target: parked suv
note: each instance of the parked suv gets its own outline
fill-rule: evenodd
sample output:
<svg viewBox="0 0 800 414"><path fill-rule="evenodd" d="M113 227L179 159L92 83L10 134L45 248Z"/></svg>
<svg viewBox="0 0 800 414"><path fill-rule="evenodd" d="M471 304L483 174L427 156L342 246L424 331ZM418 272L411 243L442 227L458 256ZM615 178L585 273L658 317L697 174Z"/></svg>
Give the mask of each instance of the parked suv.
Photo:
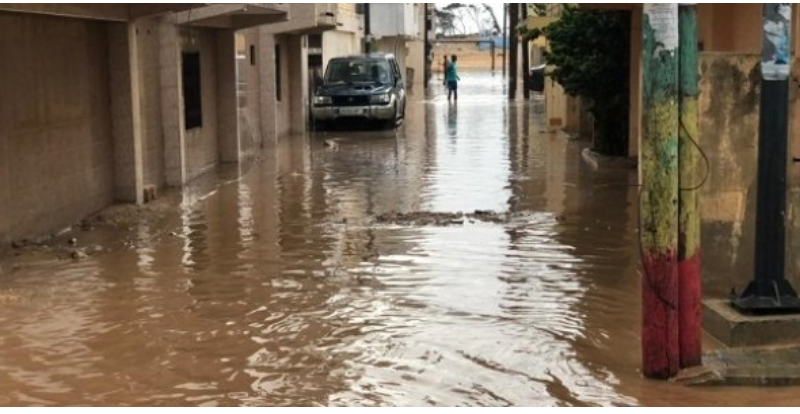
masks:
<svg viewBox="0 0 800 414"><path fill-rule="evenodd" d="M318 128L324 127L326 123L342 119L352 118L379 121L392 128L404 117L406 104L406 93L401 71L394 56L390 54L370 54L343 57L331 59L326 69L324 79L314 94L311 111L313 121Z"/></svg>

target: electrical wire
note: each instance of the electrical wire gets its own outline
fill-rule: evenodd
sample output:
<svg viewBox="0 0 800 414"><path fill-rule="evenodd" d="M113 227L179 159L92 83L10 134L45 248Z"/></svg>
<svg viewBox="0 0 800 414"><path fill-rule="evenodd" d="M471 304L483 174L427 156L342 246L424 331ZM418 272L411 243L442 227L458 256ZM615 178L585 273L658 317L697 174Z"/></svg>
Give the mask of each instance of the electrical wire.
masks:
<svg viewBox="0 0 800 414"><path fill-rule="evenodd" d="M680 119L680 127L684 132L686 137L692 144L697 150L703 159L705 166L705 174L703 178L700 183L693 187L683 188L679 188L680 191L697 191L703 187L707 182L710 177L711 172L711 168L710 161L706 153L694 138L689 132L684 123L682 119Z"/></svg>

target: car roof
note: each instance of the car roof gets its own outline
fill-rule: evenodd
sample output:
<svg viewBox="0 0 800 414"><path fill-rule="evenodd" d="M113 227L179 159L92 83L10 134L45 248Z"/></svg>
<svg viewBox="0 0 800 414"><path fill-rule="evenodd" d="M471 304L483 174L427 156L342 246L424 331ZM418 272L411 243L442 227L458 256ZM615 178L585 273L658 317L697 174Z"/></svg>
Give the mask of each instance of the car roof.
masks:
<svg viewBox="0 0 800 414"><path fill-rule="evenodd" d="M330 60L342 60L363 59L375 59L379 60L390 59L395 59L394 54L386 53L371 53L367 54L358 54L343 56L335 57Z"/></svg>

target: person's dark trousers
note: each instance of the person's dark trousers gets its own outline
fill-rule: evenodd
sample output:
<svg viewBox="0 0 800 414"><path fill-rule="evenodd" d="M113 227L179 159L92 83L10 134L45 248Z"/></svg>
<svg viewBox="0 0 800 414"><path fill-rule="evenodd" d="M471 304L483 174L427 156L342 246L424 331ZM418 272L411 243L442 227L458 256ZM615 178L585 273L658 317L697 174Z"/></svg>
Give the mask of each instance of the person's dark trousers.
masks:
<svg viewBox="0 0 800 414"><path fill-rule="evenodd" d="M448 82L448 100L450 100L452 95L455 99L456 100L458 99L457 92L457 81L451 80L449 81Z"/></svg>

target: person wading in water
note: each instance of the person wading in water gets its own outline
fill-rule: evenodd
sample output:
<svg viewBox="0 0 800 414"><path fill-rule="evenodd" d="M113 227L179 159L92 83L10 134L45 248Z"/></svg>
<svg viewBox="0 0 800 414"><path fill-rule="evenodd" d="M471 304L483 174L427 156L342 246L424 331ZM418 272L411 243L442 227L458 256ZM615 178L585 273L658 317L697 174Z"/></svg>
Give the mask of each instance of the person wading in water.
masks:
<svg viewBox="0 0 800 414"><path fill-rule="evenodd" d="M451 55L451 61L447 64L445 72L445 82L448 89L448 103L452 96L456 102L458 97L457 89L458 81L460 81L460 78L457 73L457 68L456 64L457 60L457 55Z"/></svg>

